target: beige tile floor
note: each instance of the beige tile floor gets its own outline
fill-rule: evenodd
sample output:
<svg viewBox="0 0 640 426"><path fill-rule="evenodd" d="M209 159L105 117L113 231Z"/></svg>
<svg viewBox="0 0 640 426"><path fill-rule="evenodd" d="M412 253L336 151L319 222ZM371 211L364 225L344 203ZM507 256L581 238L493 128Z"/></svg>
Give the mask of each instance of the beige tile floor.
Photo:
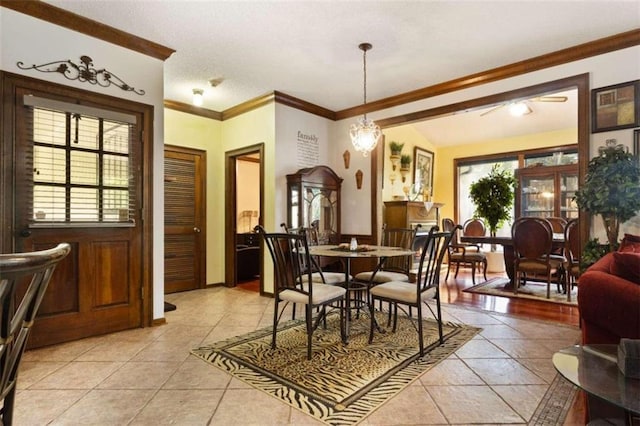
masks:
<svg viewBox="0 0 640 426"><path fill-rule="evenodd" d="M167 300L177 305L177 310L166 314L167 325L127 331L26 352L20 370L15 419L15 425L315 425L321 423L190 355L190 349L201 344L248 332L271 324L273 303L271 299L246 290L218 288L168 295ZM504 315L444 305L444 319L483 327L482 332L363 421L363 425L506 424L527 424L555 375L550 356L558 349L579 342L579 329L570 326L519 319Z"/></svg>

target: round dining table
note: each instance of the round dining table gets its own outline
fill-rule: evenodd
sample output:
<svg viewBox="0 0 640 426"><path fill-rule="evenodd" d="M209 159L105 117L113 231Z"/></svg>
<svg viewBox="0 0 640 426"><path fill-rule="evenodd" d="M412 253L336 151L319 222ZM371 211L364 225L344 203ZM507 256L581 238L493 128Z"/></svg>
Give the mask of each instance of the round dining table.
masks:
<svg viewBox="0 0 640 426"><path fill-rule="evenodd" d="M346 334L348 339L351 307L352 303L351 294L353 291L351 276L351 260L361 258L379 258L378 267L380 267L388 257L405 256L414 256L414 251L398 247L366 245L359 245L355 250L351 250L349 245L344 244L340 245L319 245L309 246L309 254L312 256L318 256L338 258L344 260L346 295L346 304L348 311L346 317ZM368 301L360 301L358 308L362 308L362 304L368 304ZM363 290L360 286L354 290Z"/></svg>

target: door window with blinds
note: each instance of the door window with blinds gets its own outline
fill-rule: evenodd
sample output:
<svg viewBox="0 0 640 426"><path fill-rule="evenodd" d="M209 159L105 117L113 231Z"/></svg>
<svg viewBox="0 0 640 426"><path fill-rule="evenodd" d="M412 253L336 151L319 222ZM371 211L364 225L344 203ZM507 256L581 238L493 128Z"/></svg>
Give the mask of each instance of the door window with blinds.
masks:
<svg viewBox="0 0 640 426"><path fill-rule="evenodd" d="M33 170L31 182L25 183L33 189L30 204L26 210L28 217L27 222L32 225L76 225L85 224L89 225L102 224L131 226L135 224L136 189L135 172L139 161L134 148L136 129L134 116L31 96L24 96L24 103L31 121L28 125L29 142L32 146L32 156L27 158L27 170Z"/></svg>

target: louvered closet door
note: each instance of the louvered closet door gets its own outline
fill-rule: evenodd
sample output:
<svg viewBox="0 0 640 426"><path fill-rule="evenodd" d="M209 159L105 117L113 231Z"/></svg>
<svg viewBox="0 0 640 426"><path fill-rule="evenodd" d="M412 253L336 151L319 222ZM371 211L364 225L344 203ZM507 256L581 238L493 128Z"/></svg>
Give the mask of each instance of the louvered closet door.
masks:
<svg viewBox="0 0 640 426"><path fill-rule="evenodd" d="M205 152L196 150L174 147L165 149L165 254L165 293L169 293L204 288L205 284L205 190L204 186L205 178Z"/></svg>

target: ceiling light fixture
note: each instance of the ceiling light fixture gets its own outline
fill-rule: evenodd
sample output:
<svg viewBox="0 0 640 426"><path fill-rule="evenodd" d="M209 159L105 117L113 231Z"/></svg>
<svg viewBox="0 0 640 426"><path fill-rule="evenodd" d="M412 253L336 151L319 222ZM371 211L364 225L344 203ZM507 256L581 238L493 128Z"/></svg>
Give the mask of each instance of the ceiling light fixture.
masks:
<svg viewBox="0 0 640 426"><path fill-rule="evenodd" d="M380 138L382 133L379 126L372 120L367 119L366 112L365 112L363 117L359 119L357 123L351 125L350 130L351 141L356 151L362 152L363 156L366 157L376 146ZM364 105L366 108L366 52L372 48L371 43L362 43L358 46L363 52L364 84Z"/></svg>
<svg viewBox="0 0 640 426"><path fill-rule="evenodd" d="M529 106L524 102L518 102L511 104L509 107L509 111L512 116L518 117L529 114L533 112Z"/></svg>
<svg viewBox="0 0 640 426"><path fill-rule="evenodd" d="M202 106L203 104L203 90L201 89L193 89L193 104L196 106Z"/></svg>

